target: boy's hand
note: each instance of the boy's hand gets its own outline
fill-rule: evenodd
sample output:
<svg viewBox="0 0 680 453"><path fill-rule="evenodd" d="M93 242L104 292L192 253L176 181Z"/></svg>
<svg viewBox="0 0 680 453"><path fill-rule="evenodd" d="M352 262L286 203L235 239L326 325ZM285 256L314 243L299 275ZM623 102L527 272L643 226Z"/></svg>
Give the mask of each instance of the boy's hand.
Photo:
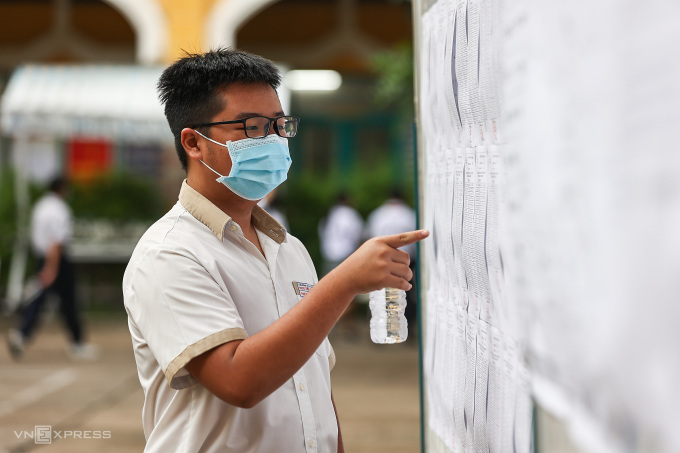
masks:
<svg viewBox="0 0 680 453"><path fill-rule="evenodd" d="M394 235L377 237L367 241L356 251L338 266L333 272L342 275L337 275L356 295L388 287L410 290L411 286L409 282L413 275L409 267L410 258L407 252L397 249L401 247L416 242L425 238L430 234L428 230L418 230Z"/></svg>

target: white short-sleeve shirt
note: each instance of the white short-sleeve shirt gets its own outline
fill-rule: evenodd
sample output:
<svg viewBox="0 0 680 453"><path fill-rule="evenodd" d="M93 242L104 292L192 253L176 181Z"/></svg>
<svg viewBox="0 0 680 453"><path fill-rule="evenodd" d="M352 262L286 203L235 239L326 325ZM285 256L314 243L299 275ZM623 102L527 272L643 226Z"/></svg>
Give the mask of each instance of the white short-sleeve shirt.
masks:
<svg viewBox="0 0 680 453"><path fill-rule="evenodd" d="M67 204L60 196L53 192L49 192L37 201L32 211L31 220L31 241L35 253L40 256L44 256L52 245L56 244L63 245L69 242L72 236L73 222L71 210Z"/></svg>
<svg viewBox="0 0 680 453"><path fill-rule="evenodd" d="M304 452L336 452L338 436L337 423L331 399L330 371L336 359L327 338L308 361L291 379L251 409L240 408L224 402L198 383L184 368L190 360L220 344L246 338L269 326L296 304L317 281L314 266L304 246L257 205L253 212L253 220L265 257L245 238L238 224L184 181L178 203L146 232L135 249L123 278L124 298L140 381L144 391L143 425L147 443L145 452L221 452L225 453Z"/></svg>
<svg viewBox="0 0 680 453"><path fill-rule="evenodd" d="M341 261L345 259L357 249L360 243L364 226L362 218L354 208L346 205L338 204L330 210L323 226L320 230L321 234L321 250L326 260L333 261Z"/></svg>
<svg viewBox="0 0 680 453"><path fill-rule="evenodd" d="M367 220L367 231L369 237L373 237L397 234L414 230L416 227L416 216L414 210L399 199L390 199L374 210L369 216ZM416 244L410 244L399 248L409 253L411 260L415 258Z"/></svg>

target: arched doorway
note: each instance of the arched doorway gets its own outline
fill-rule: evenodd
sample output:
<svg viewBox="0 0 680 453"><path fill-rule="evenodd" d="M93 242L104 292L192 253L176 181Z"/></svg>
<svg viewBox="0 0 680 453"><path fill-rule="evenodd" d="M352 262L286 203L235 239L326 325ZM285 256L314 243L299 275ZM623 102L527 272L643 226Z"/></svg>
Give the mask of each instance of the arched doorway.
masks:
<svg viewBox="0 0 680 453"><path fill-rule="evenodd" d="M7 0L0 3L0 16L18 18L6 23L0 31L0 45L3 49L0 59L0 67L4 72L25 62L61 62L154 63L162 61L164 55L166 39L165 19L159 5L151 0Z"/></svg>
<svg viewBox="0 0 680 453"><path fill-rule="evenodd" d="M321 1L299 0L217 0L210 14L206 29L206 47L235 46L299 68L308 67L316 68L329 67L345 72L367 72L369 59L376 52L412 38L411 11L410 1L370 0L343 0Z"/></svg>
<svg viewBox="0 0 680 453"><path fill-rule="evenodd" d="M26 62L133 62L135 58L135 32L126 18L115 8L102 0L56 0L36 0L3 2L0 6L0 15L21 18L31 18L31 20L18 20L7 24L0 36L0 43L6 50L0 58L0 64L4 67L13 67Z"/></svg>

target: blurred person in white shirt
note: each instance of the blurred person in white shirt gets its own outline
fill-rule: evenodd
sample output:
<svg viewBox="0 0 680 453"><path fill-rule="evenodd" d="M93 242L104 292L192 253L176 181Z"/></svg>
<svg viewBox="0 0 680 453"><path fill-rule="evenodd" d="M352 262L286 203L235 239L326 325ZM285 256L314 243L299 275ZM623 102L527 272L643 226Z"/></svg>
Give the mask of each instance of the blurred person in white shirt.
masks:
<svg viewBox="0 0 680 453"><path fill-rule="evenodd" d="M339 192L335 203L330 209L326 217L320 221L318 228L323 264L322 273L327 274L353 253L361 245L364 226L363 219L355 208L351 206L348 195L344 192ZM358 340L358 333L359 329L354 302L348 306L337 326L342 335L346 340L353 341Z"/></svg>
<svg viewBox="0 0 680 453"><path fill-rule="evenodd" d="M48 192L37 201L32 211L30 228L32 248L37 260L38 269L37 278L40 289L31 301L22 309L19 328L10 330L8 336L8 344L12 356L16 361L22 357L26 343L30 340L39 321L41 312L50 293L58 294L60 312L70 335L71 346L69 350L70 358L78 360L91 360L97 357L97 348L93 345L84 342L82 325L78 311L79 309L76 295L74 266L68 255L68 244L72 236L73 218L71 210L65 200L68 185L64 178L58 176L50 183Z"/></svg>
<svg viewBox="0 0 680 453"><path fill-rule="evenodd" d="M393 189L390 198L377 208L371 212L367 220L366 229L368 237L375 237L385 235L394 234L401 231L410 231L414 229L416 225L416 217L414 209L407 205L400 189ZM410 244L401 248L410 254L412 264L415 257L415 244Z"/></svg>
<svg viewBox="0 0 680 453"><path fill-rule="evenodd" d="M322 256L324 260L324 265L323 274L328 273L357 249L361 243L364 225L363 220L357 210L350 205L349 199L346 193L342 192L338 196L335 204L332 206L327 215L319 224L319 235L320 239Z"/></svg>

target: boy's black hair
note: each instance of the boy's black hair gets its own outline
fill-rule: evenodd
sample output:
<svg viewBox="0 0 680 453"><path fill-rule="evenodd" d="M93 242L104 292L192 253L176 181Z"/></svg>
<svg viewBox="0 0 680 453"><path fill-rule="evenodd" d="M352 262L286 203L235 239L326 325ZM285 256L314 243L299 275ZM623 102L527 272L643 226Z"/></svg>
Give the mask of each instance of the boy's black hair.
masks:
<svg viewBox="0 0 680 453"><path fill-rule="evenodd" d="M164 104L166 117L174 137L176 150L183 169L187 170L187 156L181 142L181 133L182 129L198 123L207 123L224 108L223 99L217 94L234 82L253 84L264 83L269 85L275 90L279 87L281 80L280 72L272 62L262 57L241 51L224 48L219 48L203 54L188 54L164 70L157 84L160 100Z"/></svg>

